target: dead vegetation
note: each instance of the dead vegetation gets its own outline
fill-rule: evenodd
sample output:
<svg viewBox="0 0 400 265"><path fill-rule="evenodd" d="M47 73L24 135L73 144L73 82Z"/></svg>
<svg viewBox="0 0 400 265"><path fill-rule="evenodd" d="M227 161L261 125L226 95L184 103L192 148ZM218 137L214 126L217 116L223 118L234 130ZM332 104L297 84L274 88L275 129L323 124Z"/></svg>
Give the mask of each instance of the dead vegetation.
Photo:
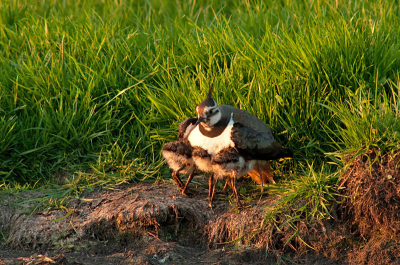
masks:
<svg viewBox="0 0 400 265"><path fill-rule="evenodd" d="M354 159L352 154L346 157L348 166L343 176L339 188L344 200L339 206L338 213L348 233L352 235L353 244L352 251L348 253L348 260L361 264L398 264L400 260L400 165L400 151L381 154L376 150L369 150L368 153L358 156Z"/></svg>
<svg viewBox="0 0 400 265"><path fill-rule="evenodd" d="M32 250L40 250L35 254L40 255L47 251L54 251L53 258L61 252L65 260L72 260L66 253L89 252L96 256L102 253L108 253L112 250L119 252L123 260L138 260L143 264L151 264L155 261L169 261L165 263L188 264L198 264L198 258L210 263L223 262L220 264L241 264L245 263L262 264L267 260L273 263L280 259L285 250L292 251L302 244L293 236L294 230L287 225L276 227L265 222L264 214L266 209L273 209L272 204L276 201L266 198L256 200L245 209L238 211L219 195L220 200L215 202L213 212L208 208L207 189L199 187L195 190L197 194L190 198L181 196L174 185L139 184L125 186L115 190L92 193L71 201L67 210L52 210L34 213L33 215L19 213L21 209L12 207L15 197L9 196L0 207L0 228L4 232L8 247L27 251ZM38 194L25 194L23 200L28 200ZM238 248L234 251L228 250L234 245ZM320 259L324 257L312 256L311 259ZM135 249L135 253L123 250ZM270 254L266 255L266 245ZM294 254L286 253L286 256Z"/></svg>
<svg viewBox="0 0 400 265"><path fill-rule="evenodd" d="M196 232L198 227L203 227L213 215L207 207L207 201L199 200L177 196L176 191L170 186L141 184L130 187L123 187L119 190L94 193L79 199L72 200L69 204L70 209L65 211L55 210L35 213L31 215L27 214L18 214L19 209L13 209L6 205L1 206L0 224L9 245L32 249L39 248L47 249L52 247L61 248L78 248L83 239L94 239L98 241L126 238L127 236L140 237L144 232L158 235L163 227L173 227L174 232L180 230L182 226L189 226ZM9 200L13 200L12 196ZM201 211L198 209L206 209Z"/></svg>
<svg viewBox="0 0 400 265"><path fill-rule="evenodd" d="M276 203L280 198L265 197L260 200L255 200L240 211L231 206L227 200L218 200L214 207L214 214L208 207L207 188L197 187L195 196L189 197L181 196L175 186L163 184L143 184L122 186L117 190L104 191L87 194L81 198L70 201L68 210L53 210L32 214L20 214L21 209L10 207L16 199L12 196L6 197L0 207L0 227L9 248L29 250L57 250L53 257L63 252L63 260L69 260L68 251L94 251L94 253L108 253L114 251L122 251L114 262L126 261L135 264L153 264L163 262L167 264L197 264L199 258L204 262L227 264L257 263L262 264L267 259L271 262L290 263L288 260L306 264L312 263L341 264L398 264L400 260L399 230L400 226L400 186L399 151L388 154L380 154L372 150L368 154L362 155L349 162L340 184L340 191L343 202L331 207L332 219L322 221L315 219L308 221L304 216L300 216L295 220L290 218L296 214L294 208L269 217L264 213L273 211ZM28 201L35 194L24 194L22 200ZM236 246L235 252L228 252L229 246ZM300 200L297 206L301 207L307 202Z"/></svg>
<svg viewBox="0 0 400 265"><path fill-rule="evenodd" d="M377 231L381 234L397 234L400 230L400 152L381 154L374 150L371 150L366 154L359 156L352 161L343 177L340 185L345 199L341 207L344 219L348 220L348 224L354 231L358 231L362 237L369 238Z"/></svg>
<svg viewBox="0 0 400 265"><path fill-rule="evenodd" d="M213 244L232 241L242 245L268 246L269 250L282 255L291 249L299 262L311 249L331 260L341 261L351 264L400 264L400 151L382 154L374 150L370 150L367 154L360 155L351 161L351 156L346 157L347 166L339 186L339 192L338 203L331 208L332 219L321 221L315 220L311 222L298 221L291 225L286 217L295 213L278 216L273 225L266 223L262 212L258 212L256 208L246 210L234 215L226 213L208 228L209 241Z"/></svg>

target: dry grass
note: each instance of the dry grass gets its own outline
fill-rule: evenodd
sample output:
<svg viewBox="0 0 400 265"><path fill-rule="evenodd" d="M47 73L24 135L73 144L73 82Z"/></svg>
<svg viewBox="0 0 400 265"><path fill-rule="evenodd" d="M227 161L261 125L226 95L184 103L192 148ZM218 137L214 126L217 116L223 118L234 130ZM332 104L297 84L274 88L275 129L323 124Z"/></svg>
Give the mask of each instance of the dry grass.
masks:
<svg viewBox="0 0 400 265"><path fill-rule="evenodd" d="M370 150L368 153L357 157L350 163L342 179L340 186L344 188L340 192L345 196L345 200L341 207L343 214L344 220L348 220L348 224L357 231L364 237L369 237L378 231L383 234L394 234L400 232L400 171L399 167L400 151L382 154L375 150Z"/></svg>

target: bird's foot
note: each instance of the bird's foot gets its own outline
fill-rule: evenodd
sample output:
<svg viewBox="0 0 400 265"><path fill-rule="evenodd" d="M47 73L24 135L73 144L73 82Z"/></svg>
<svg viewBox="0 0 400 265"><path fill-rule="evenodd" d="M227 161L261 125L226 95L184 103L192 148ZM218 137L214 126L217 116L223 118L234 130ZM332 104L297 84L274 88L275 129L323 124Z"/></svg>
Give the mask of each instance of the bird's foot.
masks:
<svg viewBox="0 0 400 265"><path fill-rule="evenodd" d="M216 213L214 212L212 203L211 200L208 206L214 215Z"/></svg>
<svg viewBox="0 0 400 265"><path fill-rule="evenodd" d="M196 192L192 191L187 188L185 189L184 187L182 190L181 188L180 194L187 197L192 196L196 194Z"/></svg>
<svg viewBox="0 0 400 265"><path fill-rule="evenodd" d="M237 203L237 208L239 209L244 208L244 205L240 203Z"/></svg>
<svg viewBox="0 0 400 265"><path fill-rule="evenodd" d="M222 188L224 189L219 193L223 195L228 195L228 193L226 188Z"/></svg>
<svg viewBox="0 0 400 265"><path fill-rule="evenodd" d="M237 200L236 204L237 208L244 208L244 205L239 201L241 200Z"/></svg>

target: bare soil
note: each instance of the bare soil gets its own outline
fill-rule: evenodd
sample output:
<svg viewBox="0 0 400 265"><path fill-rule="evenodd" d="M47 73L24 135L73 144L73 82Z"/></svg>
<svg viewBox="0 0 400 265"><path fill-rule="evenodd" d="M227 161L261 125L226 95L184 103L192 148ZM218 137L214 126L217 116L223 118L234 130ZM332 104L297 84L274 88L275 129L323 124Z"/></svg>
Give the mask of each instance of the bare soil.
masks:
<svg viewBox="0 0 400 265"><path fill-rule="evenodd" d="M299 231L298 236L292 237L294 230L283 221L279 227L264 224L264 213L273 207L276 198L260 197L258 193L254 193L252 202L247 202L247 207L238 211L225 196L219 194L212 211L208 206L207 196L208 190L202 186L190 186L195 194L189 197L181 196L175 185L170 183L156 184L141 183L121 186L114 190L105 190L84 194L81 198L70 200L68 209L60 209L36 212L31 215L23 212L31 206L30 199L43 196L39 193L28 192L3 198L0 204L0 239L0 264L99 264L400 264L398 241L384 237L363 237L354 226L354 222L342 221L344 219L353 220L349 213L339 203L333 211L334 219L323 222L298 223ZM15 207L15 202L22 198L26 202ZM205 184L207 179L198 179Z"/></svg>
<svg viewBox="0 0 400 265"><path fill-rule="evenodd" d="M400 264L400 151L395 151L383 154L376 150L369 150L369 152L353 159L353 154L347 157L348 166L343 176L339 188L344 199L339 208L338 215L343 222L349 233L360 239L361 243L359 249L355 249L354 253L350 253L349 258L361 264Z"/></svg>

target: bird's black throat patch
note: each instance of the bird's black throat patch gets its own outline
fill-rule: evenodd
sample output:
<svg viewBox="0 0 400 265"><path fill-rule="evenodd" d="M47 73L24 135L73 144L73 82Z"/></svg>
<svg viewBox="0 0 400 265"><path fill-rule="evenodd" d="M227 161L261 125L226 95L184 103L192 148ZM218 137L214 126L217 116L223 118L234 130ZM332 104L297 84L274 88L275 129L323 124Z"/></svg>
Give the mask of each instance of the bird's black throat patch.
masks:
<svg viewBox="0 0 400 265"><path fill-rule="evenodd" d="M218 136L221 135L226 128L230 120L230 115L229 118L222 118L210 129L212 130L206 130L202 123L199 124L199 129L202 135L203 135L209 138L213 138Z"/></svg>

